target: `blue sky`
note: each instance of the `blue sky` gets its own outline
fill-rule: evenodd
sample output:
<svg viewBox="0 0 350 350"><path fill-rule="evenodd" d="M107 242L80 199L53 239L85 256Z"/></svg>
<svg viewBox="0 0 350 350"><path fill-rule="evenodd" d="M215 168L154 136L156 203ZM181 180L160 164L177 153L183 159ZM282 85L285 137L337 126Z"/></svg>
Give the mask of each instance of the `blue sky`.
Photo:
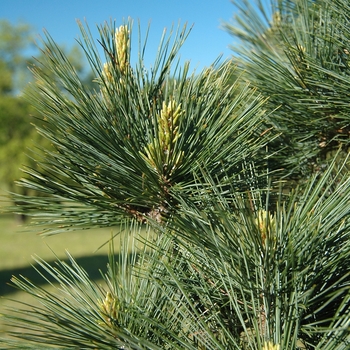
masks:
<svg viewBox="0 0 350 350"><path fill-rule="evenodd" d="M189 26L194 25L191 33L181 51L181 60L191 60L191 67L200 69L211 64L221 53L225 59L231 56L229 46L233 41L232 37L221 28L222 21L229 21L233 18L234 8L229 0L0 0L0 18L9 20L13 24L24 21L34 26L36 33L41 34L44 27L56 42L70 46L79 35L79 30L75 20L82 20L86 19L95 38L99 38L95 26L111 19L115 20L118 25L122 23L125 18L132 17L136 24L139 19L144 32L151 20L150 34L147 47L150 54L150 65L153 57L150 53L155 53L164 27L170 28L173 24L177 25L180 20L183 25L186 21Z"/></svg>

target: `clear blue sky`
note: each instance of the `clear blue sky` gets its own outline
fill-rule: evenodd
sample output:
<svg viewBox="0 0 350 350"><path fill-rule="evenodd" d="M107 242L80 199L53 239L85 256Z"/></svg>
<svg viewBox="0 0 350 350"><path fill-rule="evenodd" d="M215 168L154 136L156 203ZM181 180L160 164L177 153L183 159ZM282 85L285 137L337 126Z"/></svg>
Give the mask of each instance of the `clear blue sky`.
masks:
<svg viewBox="0 0 350 350"><path fill-rule="evenodd" d="M133 18L135 25L140 19L142 28L146 29L150 20L151 26L147 53L155 52L159 42L164 27L170 28L173 23L177 25L180 19L182 24L194 25L191 33L181 51L181 60L190 60L192 69L210 65L222 53L224 58L230 57L231 52L228 46L233 42L232 37L221 28L222 21L230 21L233 16L234 8L229 0L0 0L0 18L9 20L13 24L24 21L34 26L36 32L41 35L43 27L47 30L56 42L70 46L79 35L79 30L75 20L82 20L86 19L95 38L99 38L95 26L111 19L116 20L118 25L122 24L123 20L129 17ZM154 59L152 55L149 64Z"/></svg>

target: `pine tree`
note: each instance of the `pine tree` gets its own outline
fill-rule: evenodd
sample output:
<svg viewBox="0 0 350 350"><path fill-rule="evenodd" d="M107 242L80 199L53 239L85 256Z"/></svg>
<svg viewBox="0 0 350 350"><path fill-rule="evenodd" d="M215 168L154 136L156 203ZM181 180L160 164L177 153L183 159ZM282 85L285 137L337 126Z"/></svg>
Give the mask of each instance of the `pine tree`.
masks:
<svg viewBox="0 0 350 350"><path fill-rule="evenodd" d="M339 0L335 1L322 0L318 1L305 0L283 1L278 0L264 1L243 1L233 1L238 10L236 21L225 24L225 29L241 42L232 49L237 56L237 64L245 73L245 77L260 93L269 98L269 109L275 111L271 115L271 124L282 133L281 138L272 146L271 151L279 149L274 167L286 169L286 173L297 178L304 177L316 170L325 167L327 158L340 148L347 154L349 142L349 118L347 110L348 98L350 33L348 24L350 9L348 1Z"/></svg>
<svg viewBox="0 0 350 350"><path fill-rule="evenodd" d="M174 40L164 34L152 69L147 71L144 64L145 45L139 46L139 59L135 66L131 65L132 23L127 22L117 28L114 23L100 27L100 44L106 55L102 61L87 28L82 26L82 44L100 87L92 92L84 87L73 67L49 35L46 39L46 59L34 70L37 80L36 106L45 117L38 126L39 132L50 140L56 149L37 160L43 172L27 169L28 180L20 181L21 185L43 192L44 197L27 197L20 211L30 212L48 227L47 234L83 227L104 226L119 226L121 252L117 260L112 250L118 239L111 239L110 260L105 275L106 287L97 286L70 255L68 264L59 260L55 266L37 258L37 271L56 288L52 293L22 277L13 277L13 284L39 301L41 306L32 306L30 312L20 308L6 315L7 322L21 326L25 331L2 340L6 348L17 348L116 349L346 349L349 345L350 265L349 174L346 164L334 160L325 171L317 171L302 185L289 192L284 190L282 181L276 196L276 176L270 174L271 149L282 136L270 125L273 118L268 101L240 80L230 86L232 62L214 65L197 74L189 74L189 64L180 67L175 57L188 34L186 28L176 31ZM54 82L45 75L47 68L56 74Z"/></svg>
<svg viewBox="0 0 350 350"><path fill-rule="evenodd" d="M229 62L207 68L197 75L189 73L189 63L180 68L175 58L188 33L186 29L176 31L173 45L170 36L163 35L153 67L149 72L144 65L145 46L139 48L140 55L135 67L131 67L131 23L126 24L116 29L114 23L100 28L101 38L100 42L105 54L105 63L97 55L97 50L85 27L81 26L83 39L81 43L99 85L97 92L87 89L64 54L51 38L47 37L44 60L33 68L37 83L37 89L30 97L44 118L37 126L39 132L52 142L55 152L46 151L45 158L36 160L41 170L27 169L29 180L21 180L19 185L37 190L46 196L36 198L32 197L20 210L40 216L44 207L44 222L50 231L51 222L55 232L58 225L68 228L117 225L126 217L142 222L153 220L159 221L176 211L177 203L176 197L192 198L194 205L202 205L202 193L211 191L214 184L223 195L233 184L237 190L243 191L252 186L252 181L265 182L266 162L261 151L272 137L264 124L264 100L249 89L227 84L231 66ZM214 183L206 183L203 176L206 172L210 173ZM253 172L259 167L261 176L253 176Z"/></svg>

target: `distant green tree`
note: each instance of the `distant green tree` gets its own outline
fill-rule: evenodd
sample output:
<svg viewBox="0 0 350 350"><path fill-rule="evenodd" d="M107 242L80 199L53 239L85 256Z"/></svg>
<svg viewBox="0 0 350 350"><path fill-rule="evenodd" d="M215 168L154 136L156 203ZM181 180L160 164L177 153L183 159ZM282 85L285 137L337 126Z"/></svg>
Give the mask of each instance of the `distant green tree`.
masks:
<svg viewBox="0 0 350 350"><path fill-rule="evenodd" d="M34 129L30 123L30 113L34 111L30 104L21 97L8 95L4 96L0 96L0 179L1 185L12 191L14 190L14 181L23 175L20 169L24 164L28 165L32 162L28 158L28 147L33 147L38 140L38 136Z"/></svg>
<svg viewBox="0 0 350 350"><path fill-rule="evenodd" d="M0 20L0 61L5 65L7 70L11 73L11 91L15 91L17 93L25 86L28 80L30 80L30 73L27 68L31 58L23 52L34 50L35 45L33 27L26 23L13 24L6 20Z"/></svg>
<svg viewBox="0 0 350 350"><path fill-rule="evenodd" d="M28 190L22 189L14 185L15 181L24 175L21 169L24 165L31 166L35 166L34 161L28 157L29 149L35 149L44 139L37 134L31 123L34 119L32 117L34 110L30 103L24 98L21 91L25 86L27 81L31 79L31 75L28 69L31 60L25 55L25 51L29 49L34 45L32 28L27 24L23 24L13 25L7 21L3 20L0 23L0 73L1 77L0 86L0 182L2 190L7 190L24 194L28 194Z"/></svg>
<svg viewBox="0 0 350 350"><path fill-rule="evenodd" d="M38 117L31 103L25 96L31 92L35 84L30 69L38 65L38 61L26 55L29 50L37 54L38 59L45 53L40 50L40 42L35 45L33 38L33 28L25 23L14 25L7 21L1 19L0 24L0 73L1 77L0 84L0 181L2 189L28 194L28 190L15 186L15 181L24 175L20 168L26 167L35 167L35 159L40 153L40 148L49 148L49 142L38 134L32 124ZM63 48L74 65L78 73L92 86L92 82L83 60L80 48L76 45L69 49ZM48 76L54 79L51 73L47 70Z"/></svg>
<svg viewBox="0 0 350 350"><path fill-rule="evenodd" d="M10 69L9 70L5 62L0 60L0 70L2 79L0 81L0 91L1 95L8 93L12 90L13 83L12 82L12 73Z"/></svg>

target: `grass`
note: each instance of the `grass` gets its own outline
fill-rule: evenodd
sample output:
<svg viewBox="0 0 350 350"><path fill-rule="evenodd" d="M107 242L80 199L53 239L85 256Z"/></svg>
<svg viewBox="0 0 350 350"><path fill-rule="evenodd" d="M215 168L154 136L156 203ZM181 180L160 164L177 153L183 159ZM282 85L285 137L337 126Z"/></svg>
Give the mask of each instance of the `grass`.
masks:
<svg viewBox="0 0 350 350"><path fill-rule="evenodd" d="M23 227L19 226L14 217L4 216L0 216L0 316L6 309L6 307L13 307L8 299L18 300L31 303L31 298L23 292L19 292L7 284L13 275L22 275L39 284L43 282L39 275L35 272L31 265L34 263L32 256L36 255L44 259L49 262L59 259L66 259L66 249L89 274L91 278L97 281L101 280L100 269L104 271L108 260L108 243L99 249L97 249L110 239L111 233L116 234L118 229L95 229L65 233L54 236L42 237L35 233L31 227L30 232ZM8 328L2 323L0 317L0 332L6 332ZM117 252L119 247L115 247Z"/></svg>

